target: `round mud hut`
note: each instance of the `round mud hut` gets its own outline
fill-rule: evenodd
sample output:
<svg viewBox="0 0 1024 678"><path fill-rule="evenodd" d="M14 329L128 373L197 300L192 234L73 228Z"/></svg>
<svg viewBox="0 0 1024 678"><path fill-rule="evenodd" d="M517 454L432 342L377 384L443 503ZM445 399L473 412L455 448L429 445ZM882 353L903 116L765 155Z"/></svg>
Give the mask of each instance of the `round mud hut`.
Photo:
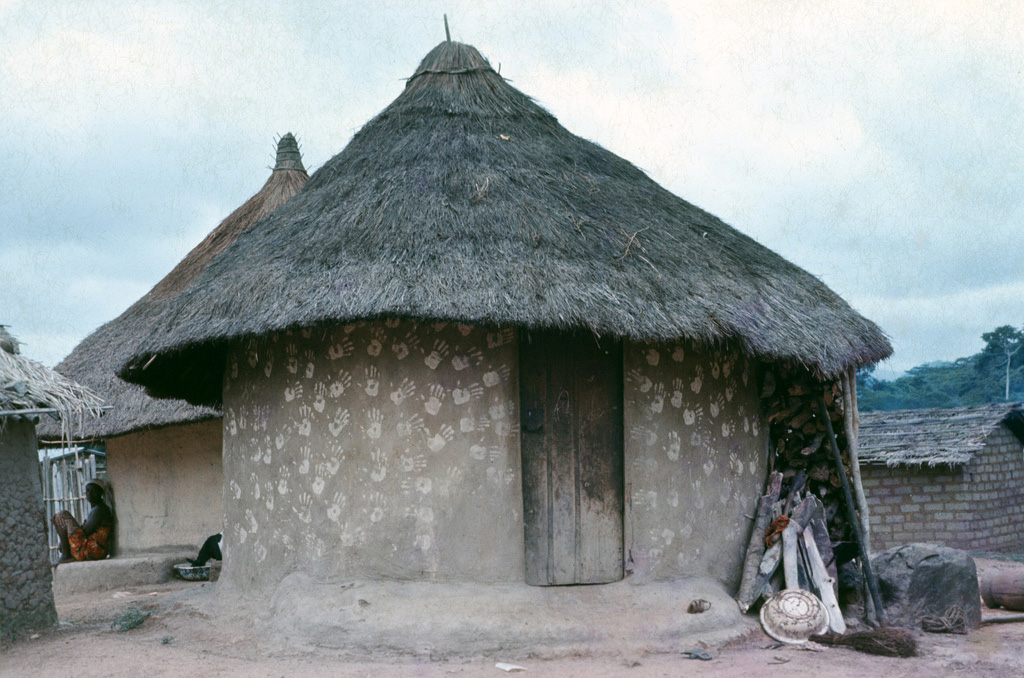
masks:
<svg viewBox="0 0 1024 678"><path fill-rule="evenodd" d="M227 217L166 276L121 315L92 332L54 369L101 394L110 409L101 418L89 421L80 433L82 441L103 441L107 457L107 479L116 493L119 519L115 537L119 553L158 552L187 546L190 551L208 535L222 531L223 517L221 502L223 481L221 414L217 406L193 405L179 399L153 399L141 387L122 381L115 370L130 354L131 350L152 331L152 321L205 270L212 260L256 222L276 209L297 193L308 179L294 135L287 133L278 142L275 168L261 189ZM61 432L51 423L40 428L41 437L51 442Z"/></svg>
<svg viewBox="0 0 1024 678"><path fill-rule="evenodd" d="M766 478L767 431L760 410L756 371L760 362L787 361L825 378L878 361L892 352L883 333L815 278L712 216L663 189L629 162L563 128L553 116L511 85L470 45L444 41L425 56L399 96L355 135L345 149L319 169L295 198L240 236L149 324L121 375L158 395L223 409L226 558L221 582L270 593L291 575L322 582L357 580L549 585L670 582L694 576L714 579L727 590L737 586L754 510ZM573 587L579 596L606 587Z"/></svg>
<svg viewBox="0 0 1024 678"><path fill-rule="evenodd" d="M46 530L46 511L44 507L36 433L36 425L42 415L58 417L66 434L77 430L91 418L99 415L102 402L96 394L20 354L18 341L0 324L0 475L5 483L0 497L0 527L3 547L0 551L0 647L25 631L57 623L52 586L52 574Z"/></svg>

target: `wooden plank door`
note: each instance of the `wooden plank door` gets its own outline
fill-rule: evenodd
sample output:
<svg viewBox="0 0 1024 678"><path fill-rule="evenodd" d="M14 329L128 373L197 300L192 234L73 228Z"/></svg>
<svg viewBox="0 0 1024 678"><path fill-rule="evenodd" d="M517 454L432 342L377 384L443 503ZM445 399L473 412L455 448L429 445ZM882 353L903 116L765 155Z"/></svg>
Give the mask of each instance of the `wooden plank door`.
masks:
<svg viewBox="0 0 1024 678"><path fill-rule="evenodd" d="M555 585L618 582L623 576L623 495L622 342L596 339L592 332L522 331L519 352L526 573L528 585Z"/></svg>

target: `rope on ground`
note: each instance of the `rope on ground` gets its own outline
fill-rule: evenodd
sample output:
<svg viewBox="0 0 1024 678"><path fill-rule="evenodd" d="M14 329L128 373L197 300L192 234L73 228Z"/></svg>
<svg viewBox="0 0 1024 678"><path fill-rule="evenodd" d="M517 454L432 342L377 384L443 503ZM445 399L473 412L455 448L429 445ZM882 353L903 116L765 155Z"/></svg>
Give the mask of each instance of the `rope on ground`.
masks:
<svg viewBox="0 0 1024 678"><path fill-rule="evenodd" d="M966 614L963 608L957 604L947 609L943 615L925 615L921 617L921 625L923 630L932 633L947 633L966 634L968 631Z"/></svg>

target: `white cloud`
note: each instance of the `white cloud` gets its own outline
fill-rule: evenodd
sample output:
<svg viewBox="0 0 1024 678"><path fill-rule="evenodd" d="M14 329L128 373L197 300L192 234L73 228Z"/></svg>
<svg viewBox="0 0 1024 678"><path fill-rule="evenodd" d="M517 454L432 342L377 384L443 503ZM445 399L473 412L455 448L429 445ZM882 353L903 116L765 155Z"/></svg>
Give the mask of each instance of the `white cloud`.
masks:
<svg viewBox="0 0 1024 678"><path fill-rule="evenodd" d="M866 296L851 298L851 303L860 311L880 324L890 335L897 349L889 363L896 370L903 371L913 366L938 359L950 360L975 354L983 348L981 334L1002 325L1024 327L1024 279L1004 284L967 289L955 293L898 297Z"/></svg>

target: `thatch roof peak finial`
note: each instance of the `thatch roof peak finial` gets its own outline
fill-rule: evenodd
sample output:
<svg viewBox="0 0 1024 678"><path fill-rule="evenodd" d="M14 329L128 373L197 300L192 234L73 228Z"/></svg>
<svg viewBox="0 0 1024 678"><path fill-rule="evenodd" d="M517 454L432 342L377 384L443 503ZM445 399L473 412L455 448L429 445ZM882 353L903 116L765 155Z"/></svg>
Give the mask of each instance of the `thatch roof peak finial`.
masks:
<svg viewBox="0 0 1024 678"><path fill-rule="evenodd" d="M435 47L423 58L413 75L409 79L410 84L420 76L429 74L450 75L460 75L482 71L494 71L487 59L474 46L454 41L446 40Z"/></svg>
<svg viewBox="0 0 1024 678"><path fill-rule="evenodd" d="M273 170L294 170L305 171L301 158L301 154L296 140L292 133L288 132L279 139L275 166Z"/></svg>
<svg viewBox="0 0 1024 678"><path fill-rule="evenodd" d="M446 13L443 15L445 28L446 40L447 42L451 42L451 38L450 33L449 26Z"/></svg>

